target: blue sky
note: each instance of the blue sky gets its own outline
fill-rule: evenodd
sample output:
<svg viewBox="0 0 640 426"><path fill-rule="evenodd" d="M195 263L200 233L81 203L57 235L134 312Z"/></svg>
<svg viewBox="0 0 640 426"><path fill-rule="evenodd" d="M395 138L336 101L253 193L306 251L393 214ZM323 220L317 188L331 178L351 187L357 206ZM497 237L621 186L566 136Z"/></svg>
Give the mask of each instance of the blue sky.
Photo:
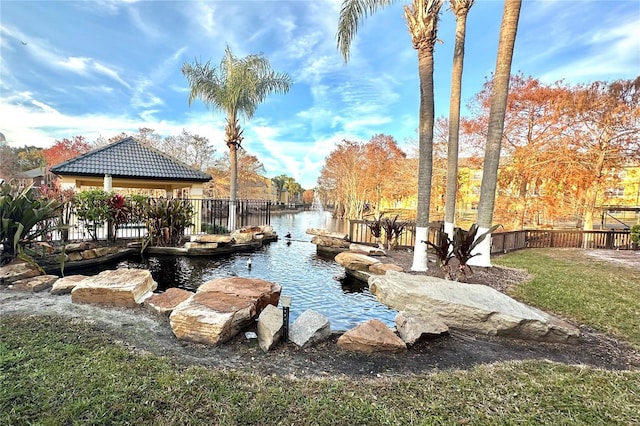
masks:
<svg viewBox="0 0 640 426"><path fill-rule="evenodd" d="M325 157L343 139L366 141L379 132L394 136L402 145L417 137L419 95L417 60L403 16L403 2L396 3L363 21L355 38L349 62L345 64L336 48L336 31L341 0L255 1L149 1L121 0L71 1L0 1L0 129L11 146L51 146L55 140L82 134L91 142L101 135L108 138L122 132L133 133L140 127L151 127L163 136L176 135L183 129L209 138L219 155L226 150L223 140L224 115L209 111L199 100L188 106L188 85L180 70L183 63L198 59L218 64L227 43L237 56L263 52L277 71L287 72L295 81L288 95L273 95L260 105L253 120L246 122L244 148L264 163L268 177L285 174L293 177L306 188L314 187ZM570 83L634 78L640 74L640 0L617 1L524 0L512 69L548 82L564 79ZM503 1L478 0L469 14L463 92L465 102L478 92L494 68ZM447 116L455 22L447 1L443 7L435 56L436 116Z"/></svg>

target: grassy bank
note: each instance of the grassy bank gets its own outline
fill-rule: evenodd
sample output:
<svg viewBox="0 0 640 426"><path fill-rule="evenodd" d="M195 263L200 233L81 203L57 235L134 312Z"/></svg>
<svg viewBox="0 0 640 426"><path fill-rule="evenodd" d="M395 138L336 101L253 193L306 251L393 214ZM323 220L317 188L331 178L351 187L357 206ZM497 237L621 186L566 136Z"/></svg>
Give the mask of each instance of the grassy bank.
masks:
<svg viewBox="0 0 640 426"><path fill-rule="evenodd" d="M555 313L619 337L640 349L640 271L619 264L597 260L592 257L586 257L584 251L576 249L529 249L512 253L494 260L495 264L528 270L532 277L529 282L520 284L511 289L510 293L513 297L546 311Z"/></svg>
<svg viewBox="0 0 640 426"><path fill-rule="evenodd" d="M358 381L338 378L321 380L266 377L235 372L221 372L203 368L180 366L163 357L135 354L98 333L88 324L52 318L22 317L0 317L0 425L39 424L329 424L349 425L362 424L494 424L501 423L538 424L542 423L633 424L640 422L640 371L615 372L535 361L481 366L468 371L441 372L415 377Z"/></svg>

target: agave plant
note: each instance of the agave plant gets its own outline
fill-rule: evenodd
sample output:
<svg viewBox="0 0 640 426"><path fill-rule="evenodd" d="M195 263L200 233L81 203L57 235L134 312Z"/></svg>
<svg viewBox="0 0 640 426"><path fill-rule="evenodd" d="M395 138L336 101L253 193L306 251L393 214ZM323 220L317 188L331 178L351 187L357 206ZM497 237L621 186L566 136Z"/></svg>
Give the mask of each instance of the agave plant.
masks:
<svg viewBox="0 0 640 426"><path fill-rule="evenodd" d="M28 256L28 245L36 241L41 237L51 232L55 227L61 205L60 201L40 198L31 185L21 190L9 184L1 184L0 189L0 242L2 249L0 264L7 263L17 256Z"/></svg>

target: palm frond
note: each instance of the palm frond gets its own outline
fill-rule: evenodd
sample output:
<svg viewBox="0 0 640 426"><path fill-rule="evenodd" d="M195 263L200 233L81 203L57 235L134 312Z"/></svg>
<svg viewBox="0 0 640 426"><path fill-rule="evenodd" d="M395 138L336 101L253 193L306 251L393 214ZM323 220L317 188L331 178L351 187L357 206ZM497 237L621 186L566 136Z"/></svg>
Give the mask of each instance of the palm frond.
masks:
<svg viewBox="0 0 640 426"><path fill-rule="evenodd" d="M398 0L344 0L341 7L338 24L337 39L337 46L346 63L349 57L351 43L357 32L360 20L393 3Z"/></svg>

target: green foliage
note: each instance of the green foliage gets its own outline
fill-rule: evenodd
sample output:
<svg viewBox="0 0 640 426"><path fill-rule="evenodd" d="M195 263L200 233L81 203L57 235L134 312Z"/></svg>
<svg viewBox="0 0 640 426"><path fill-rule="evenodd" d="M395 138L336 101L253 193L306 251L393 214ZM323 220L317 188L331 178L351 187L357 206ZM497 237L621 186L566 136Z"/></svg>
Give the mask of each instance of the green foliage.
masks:
<svg viewBox="0 0 640 426"><path fill-rule="evenodd" d="M9 184L1 184L0 189L0 244L2 244L2 254L0 260L0 264L4 264L19 255L24 255L26 246L47 234L54 228L61 204L56 200L51 200L39 197L32 186L27 187L20 191L16 187Z"/></svg>
<svg viewBox="0 0 640 426"><path fill-rule="evenodd" d="M228 233L228 231L226 227L218 224L202 223L201 228L202 228L202 232L209 234L224 234Z"/></svg>
<svg viewBox="0 0 640 426"><path fill-rule="evenodd" d="M106 192L100 189L82 191L76 194L74 205L75 210L78 220L82 222L85 228L93 240L97 242L97 236L96 232L98 227L103 226L107 220L109 220L111 216L109 204L110 195Z"/></svg>
<svg viewBox="0 0 640 426"><path fill-rule="evenodd" d="M635 243L640 245L640 224L636 224L631 227L630 234L631 241Z"/></svg>
<svg viewBox="0 0 640 426"><path fill-rule="evenodd" d="M110 230L109 234L114 242L116 239L117 231L121 225L128 222L130 218L132 209L130 200L119 194L114 194L106 201L109 208L109 222Z"/></svg>
<svg viewBox="0 0 640 426"><path fill-rule="evenodd" d="M146 221L147 229L149 233L147 239L143 245L143 251L148 245L159 246L176 246L180 245L185 229L193 225L192 221L193 213L193 206L191 202L179 199L150 199L146 204Z"/></svg>

